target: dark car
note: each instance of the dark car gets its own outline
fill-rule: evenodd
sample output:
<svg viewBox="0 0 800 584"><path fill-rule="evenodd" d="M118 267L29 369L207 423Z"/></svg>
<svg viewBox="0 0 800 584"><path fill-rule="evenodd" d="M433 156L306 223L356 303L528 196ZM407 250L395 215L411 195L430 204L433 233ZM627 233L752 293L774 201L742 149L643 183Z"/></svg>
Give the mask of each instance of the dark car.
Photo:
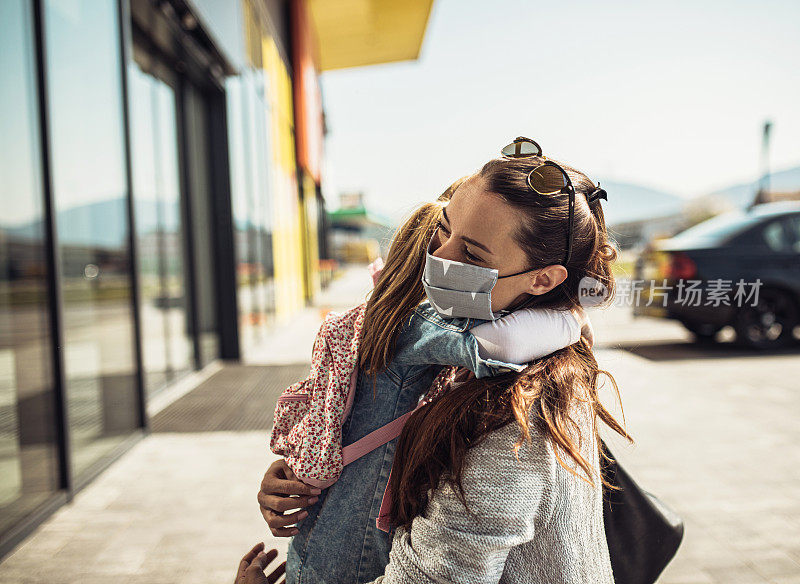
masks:
<svg viewBox="0 0 800 584"><path fill-rule="evenodd" d="M710 340L726 325L734 326L738 342L757 348L777 347L793 342L795 328L800 322L800 201L784 201L757 205L747 210L730 211L698 224L671 238L653 242L637 259L631 286L634 316L653 316L678 320L700 340Z"/></svg>

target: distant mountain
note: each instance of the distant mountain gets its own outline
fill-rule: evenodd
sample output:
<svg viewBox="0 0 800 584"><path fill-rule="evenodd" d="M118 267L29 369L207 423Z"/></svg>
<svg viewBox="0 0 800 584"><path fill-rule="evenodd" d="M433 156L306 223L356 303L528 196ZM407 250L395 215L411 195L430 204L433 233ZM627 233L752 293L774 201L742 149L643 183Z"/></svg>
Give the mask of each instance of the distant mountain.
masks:
<svg viewBox="0 0 800 584"><path fill-rule="evenodd" d="M116 198L70 208L59 212L56 219L59 242L66 245L95 245L103 247L119 247L126 244L127 232L127 207L125 198ZM152 200L136 201L136 225L138 233L147 233L157 229L158 203ZM44 232L41 220L13 227L0 227L4 231L11 236L27 239L35 237L41 237ZM166 221L175 224L178 215L169 207Z"/></svg>
<svg viewBox="0 0 800 584"><path fill-rule="evenodd" d="M741 208L746 206L754 199L758 186L758 179L751 182L738 184L703 195L695 200L715 200L727 203L734 207ZM800 166L797 167L775 172L770 174L769 186L769 190L780 191L800 190Z"/></svg>
<svg viewBox="0 0 800 584"><path fill-rule="evenodd" d="M600 186L608 192L608 201L602 202L607 225L660 217L673 214L681 211L686 200L678 196L651 188L629 183L622 183L600 180Z"/></svg>
<svg viewBox="0 0 800 584"><path fill-rule="evenodd" d="M686 211L688 206L705 206L720 210L727 208L743 208L753 200L758 186L758 181L737 184L700 196L687 199L638 185L626 183L605 182L601 180L601 186L608 191L609 201L604 206L607 225L653 218L653 219ZM775 172L770 175L769 190L782 191L800 190L800 166Z"/></svg>

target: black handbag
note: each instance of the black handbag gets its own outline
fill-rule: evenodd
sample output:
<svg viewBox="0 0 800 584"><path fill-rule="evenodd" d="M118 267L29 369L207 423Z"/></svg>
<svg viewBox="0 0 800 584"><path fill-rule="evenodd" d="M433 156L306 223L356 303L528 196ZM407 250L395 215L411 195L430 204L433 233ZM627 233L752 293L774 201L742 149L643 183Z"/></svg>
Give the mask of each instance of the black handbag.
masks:
<svg viewBox="0 0 800 584"><path fill-rule="evenodd" d="M615 459L602 439L601 447L610 460L601 459L601 471L605 480L624 490L616 491L603 487L603 513L606 537L616 584L653 584L677 552L684 534L684 522L677 513L654 495L642 489Z"/></svg>

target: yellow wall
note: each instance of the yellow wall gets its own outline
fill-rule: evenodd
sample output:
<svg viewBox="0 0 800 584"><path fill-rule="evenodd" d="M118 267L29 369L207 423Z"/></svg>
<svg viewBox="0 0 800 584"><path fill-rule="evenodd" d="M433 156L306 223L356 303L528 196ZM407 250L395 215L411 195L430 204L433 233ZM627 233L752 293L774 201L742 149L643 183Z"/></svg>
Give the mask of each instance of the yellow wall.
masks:
<svg viewBox="0 0 800 584"><path fill-rule="evenodd" d="M270 203L273 210L273 241L275 312L278 320L283 321L302 308L317 294L320 288L318 258L316 189L313 179L305 176L298 177L296 155L293 101L293 83L281 54L267 27L259 21L259 12L253 5L254 0L243 0L243 11L248 53L251 65L262 68L267 79L265 96L269 110L266 115L267 131L270 138L272 160L269 165Z"/></svg>
<svg viewBox="0 0 800 584"><path fill-rule="evenodd" d="M304 172L302 180L301 226L303 234L303 248L305 259L304 285L306 298L311 299L320 291L319 264L319 251L317 225L318 219L318 209L316 197L316 185L312 177Z"/></svg>
<svg viewBox="0 0 800 584"><path fill-rule="evenodd" d="M269 120L273 159L273 206L274 212L273 251L275 266L276 316L282 320L305 306L304 273L306 268L303 250L302 216L298 194L294 138L291 80L273 38L264 36L262 40L263 65L269 79L267 97L271 105Z"/></svg>

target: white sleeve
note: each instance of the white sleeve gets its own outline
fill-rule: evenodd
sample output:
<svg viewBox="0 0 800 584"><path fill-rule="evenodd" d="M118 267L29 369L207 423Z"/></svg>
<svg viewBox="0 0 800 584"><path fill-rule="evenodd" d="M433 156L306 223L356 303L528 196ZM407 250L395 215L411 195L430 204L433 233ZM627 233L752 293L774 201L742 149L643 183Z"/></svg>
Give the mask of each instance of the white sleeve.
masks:
<svg viewBox="0 0 800 584"><path fill-rule="evenodd" d="M580 325L571 311L541 308L518 310L499 319L475 326L470 331L477 340L480 358L494 359L512 363L522 364L547 355L557 350L579 341L581 333Z"/></svg>

